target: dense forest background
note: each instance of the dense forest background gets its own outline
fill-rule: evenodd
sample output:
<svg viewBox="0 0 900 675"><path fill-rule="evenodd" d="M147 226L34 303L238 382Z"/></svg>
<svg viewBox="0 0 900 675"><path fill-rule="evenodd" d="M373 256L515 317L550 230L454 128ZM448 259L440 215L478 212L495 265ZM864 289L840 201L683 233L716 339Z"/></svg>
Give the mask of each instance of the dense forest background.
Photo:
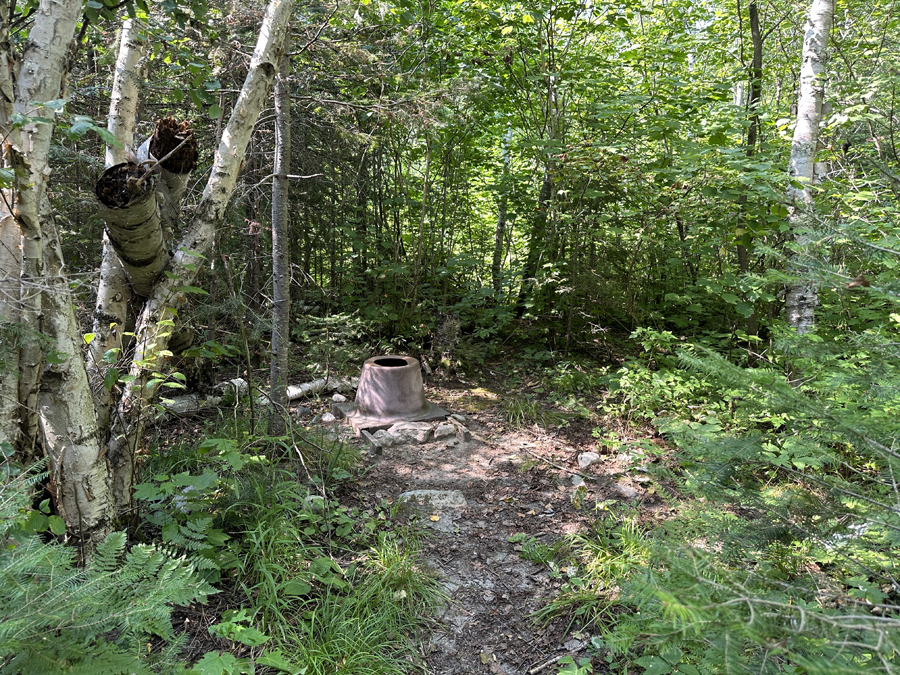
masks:
<svg viewBox="0 0 900 675"><path fill-rule="evenodd" d="M679 519L653 532L605 529L596 544L572 543L569 556L596 556L593 571L566 586L550 612L566 612L605 631L596 649L607 657L597 672L695 673L895 671L900 639L896 553L900 540L900 430L898 202L900 162L897 152L898 9L892 0L825 2L569 1L501 4L472 0L424 2L337 1L334 5L299 4L294 10L279 74L280 112L266 103L252 130L231 198L177 315L191 334L193 360L130 366L194 390L239 373L264 390L275 326L279 250L285 251L289 272L290 381L355 374L363 358L376 353L411 353L439 378L514 363L540 383L507 408L507 420L548 425L572 417L593 425L600 454L618 452L635 431L666 438L671 451L655 469L675 497L697 499ZM195 212L244 80L265 8L246 4L88 1L83 10L49 149L49 196L77 318L91 340L105 226L92 191L104 171L105 130L124 10L137 19L142 50L134 146L150 135L160 117L189 121L200 154L183 199L185 219ZM794 173L811 4L833 11L816 88L812 173ZM224 568L217 507L208 507L210 520L192 530L176 516L148 516L170 539ZM235 425L214 448L231 472L258 437L285 438L250 399L250 427ZM61 531L48 501L31 510L19 483L17 537ZM25 46L38 4L0 5L9 49ZM136 378L113 352L93 386L108 398L130 388ZM288 179L286 237L273 239L273 182ZM12 442L3 445L7 475L18 460L42 454ZM24 639L17 633L0 654L8 673L31 662L11 660ZM175 488L143 483L137 499L172 500ZM97 550L100 568L112 570L125 538ZM805 289L811 314L800 323L790 311L797 289ZM4 322L5 357L29 340ZM251 615L273 635L284 608ZM174 601L188 602L213 588L188 589L182 578ZM294 673L280 651L257 664ZM276 149L289 148L286 170L276 169ZM12 191L16 167L8 161L2 179ZM58 353L42 345L47 373ZM214 488L191 484L212 505ZM115 523L134 528L133 514Z"/></svg>

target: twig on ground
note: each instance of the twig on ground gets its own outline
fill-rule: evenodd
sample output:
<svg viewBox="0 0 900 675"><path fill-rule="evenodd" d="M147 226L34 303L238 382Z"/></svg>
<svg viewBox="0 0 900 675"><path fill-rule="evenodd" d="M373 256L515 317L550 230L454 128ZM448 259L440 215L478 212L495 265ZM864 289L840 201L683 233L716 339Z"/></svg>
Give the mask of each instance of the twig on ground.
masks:
<svg viewBox="0 0 900 675"><path fill-rule="evenodd" d="M527 671L529 675L534 675L544 669L558 662L562 657L562 655L552 657L548 660L533 667Z"/></svg>

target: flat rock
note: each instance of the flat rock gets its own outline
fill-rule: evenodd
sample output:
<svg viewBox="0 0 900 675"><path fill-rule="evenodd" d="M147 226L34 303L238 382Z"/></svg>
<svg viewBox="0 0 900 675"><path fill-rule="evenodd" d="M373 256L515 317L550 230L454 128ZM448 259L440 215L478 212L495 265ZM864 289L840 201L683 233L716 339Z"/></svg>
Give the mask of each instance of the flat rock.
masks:
<svg viewBox="0 0 900 675"><path fill-rule="evenodd" d="M338 403L342 403L348 401L347 397L339 393L337 393L332 396L332 401Z"/></svg>
<svg viewBox="0 0 900 675"><path fill-rule="evenodd" d="M630 499L638 497L640 493L635 489L625 485L618 483L612 486L615 491L622 497L626 499Z"/></svg>
<svg viewBox="0 0 900 675"><path fill-rule="evenodd" d="M595 463L600 460L600 454L593 452L583 452L578 457L578 465L581 470L585 469L591 465Z"/></svg>
<svg viewBox="0 0 900 675"><path fill-rule="evenodd" d="M325 412L327 413L322 414L320 422L324 423L328 423L336 421L335 415L329 412Z"/></svg>
<svg viewBox="0 0 900 675"><path fill-rule="evenodd" d="M461 511L467 507L467 502L463 494L458 490L449 490L445 491L423 489L403 493L396 499L403 510L408 510L418 514L423 524L438 531L448 533L454 531L453 521L459 517Z"/></svg>
<svg viewBox="0 0 900 675"><path fill-rule="evenodd" d="M408 505L414 508L418 505L428 510L465 509L468 505L466 499L460 490L438 490L422 489L402 493L397 499L397 501Z"/></svg>
<svg viewBox="0 0 900 675"><path fill-rule="evenodd" d="M387 431L391 435L398 439L398 442L405 443L416 443L420 444L428 442L432 436L434 425L428 422L399 422L390 427Z"/></svg>
<svg viewBox="0 0 900 675"><path fill-rule="evenodd" d="M301 420L306 419L312 416L312 411L308 408L304 406L298 406L293 409L293 414L296 419Z"/></svg>

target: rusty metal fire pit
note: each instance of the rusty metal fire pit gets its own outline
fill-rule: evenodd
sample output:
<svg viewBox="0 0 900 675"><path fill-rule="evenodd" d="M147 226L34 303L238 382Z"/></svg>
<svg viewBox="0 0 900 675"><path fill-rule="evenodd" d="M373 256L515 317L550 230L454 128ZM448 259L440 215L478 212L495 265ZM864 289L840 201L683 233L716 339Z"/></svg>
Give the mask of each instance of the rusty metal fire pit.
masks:
<svg viewBox="0 0 900 675"><path fill-rule="evenodd" d="M449 413L426 400L420 365L417 359L406 356L389 355L372 357L364 362L355 402L335 404L334 408L348 419L358 434L363 430L387 429L397 422L416 421L426 421L446 418Z"/></svg>

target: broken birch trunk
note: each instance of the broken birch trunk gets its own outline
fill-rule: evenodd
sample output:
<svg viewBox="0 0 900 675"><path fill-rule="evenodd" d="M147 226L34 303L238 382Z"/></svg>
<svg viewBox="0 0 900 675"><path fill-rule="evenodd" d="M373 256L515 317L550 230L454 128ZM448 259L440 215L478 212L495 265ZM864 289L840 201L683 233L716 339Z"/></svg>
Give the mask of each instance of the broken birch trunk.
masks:
<svg viewBox="0 0 900 675"><path fill-rule="evenodd" d="M107 233L135 293L142 297L149 297L155 283L170 260L168 246L173 236L180 208L180 201L185 194L188 177L197 162L197 145L186 122L178 122L171 118L158 120L153 136L141 147L145 158L141 163L126 162L115 165L106 170L97 183L95 192L101 204L99 212L107 224Z"/></svg>

